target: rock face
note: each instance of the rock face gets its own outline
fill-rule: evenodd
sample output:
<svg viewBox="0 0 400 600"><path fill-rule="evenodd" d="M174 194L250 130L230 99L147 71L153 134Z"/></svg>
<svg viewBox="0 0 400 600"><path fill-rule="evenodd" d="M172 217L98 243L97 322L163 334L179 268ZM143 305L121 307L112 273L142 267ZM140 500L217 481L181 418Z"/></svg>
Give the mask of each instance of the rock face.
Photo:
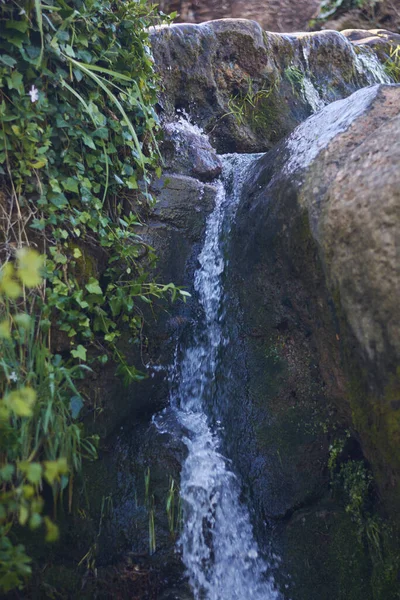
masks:
<svg viewBox="0 0 400 600"><path fill-rule="evenodd" d="M352 43L351 38L332 31L304 34L283 35L264 32L256 22L242 19L227 19L198 25L175 25L156 29L152 36L152 44L155 61L163 83L163 92L160 98L160 107L164 122L176 120L176 111L184 109L193 121L205 131L218 152L255 152L268 150L314 111L333 101L347 96L366 84L390 82L371 48L379 45L383 61L390 50L391 41L383 36L375 36L375 45L370 39L369 44Z"/></svg>
<svg viewBox="0 0 400 600"><path fill-rule="evenodd" d="M160 7L165 12L177 11L179 15L179 21L200 23L206 21L224 18L245 18L257 21L265 30L283 32L298 31L306 29L310 20L317 15L319 4L319 0L299 0L295 2L287 0L234 0L161 0Z"/></svg>
<svg viewBox="0 0 400 600"><path fill-rule="evenodd" d="M307 338L307 347L313 348L323 379L320 391L320 409L324 397L333 402L339 419L355 432L364 454L372 466L386 509L400 524L400 454L399 378L400 286L400 173L399 168L400 86L374 86L357 92L347 99L333 103L300 125L288 139L258 161L249 177L237 219L236 232L232 244L238 293L243 307L245 329L257 329L277 346L280 331L281 347L277 347L277 364L284 358L290 366ZM246 339L255 381L262 381L257 373L257 349L250 337ZM279 420L279 407L274 403L280 395L273 394L268 401L270 418ZM304 395L304 390L298 390L293 378L294 398ZM248 289L252 289L252 299L248 299Z"/></svg>

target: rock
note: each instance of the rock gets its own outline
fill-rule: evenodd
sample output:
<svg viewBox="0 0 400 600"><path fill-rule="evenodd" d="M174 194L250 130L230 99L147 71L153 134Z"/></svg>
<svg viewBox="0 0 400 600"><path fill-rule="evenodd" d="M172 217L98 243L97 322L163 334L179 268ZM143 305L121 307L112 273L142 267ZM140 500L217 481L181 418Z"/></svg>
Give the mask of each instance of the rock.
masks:
<svg viewBox="0 0 400 600"><path fill-rule="evenodd" d="M267 351L273 341L278 363L291 361L308 351L310 361L322 375L319 398L314 392L317 413L332 402L338 414L339 421L354 432L373 470L387 511L400 525L400 419L397 400L400 388L400 263L399 259L400 203L400 86L372 86L328 106L302 124L283 142L253 165L238 213L232 248L236 287L244 312L243 331L257 331L265 336ZM275 423L284 430L292 421L280 408L290 406L289 389L285 387L287 379L274 390L268 392L268 383L260 372L260 350L248 336L246 342L250 365L249 392L255 402L261 388L267 400L264 436L273 439ZM298 411L303 406L310 407L303 373L294 385L295 396L292 403ZM290 447L300 463L307 449L294 436ZM273 501L272 492L263 491L265 511ZM272 368L263 358L268 376ZM291 491L293 504L299 496Z"/></svg>
<svg viewBox="0 0 400 600"><path fill-rule="evenodd" d="M193 178L181 175L167 174L151 185L156 197L156 202L146 224L146 228L142 230L144 236L156 249L160 262L157 272L162 272L164 278L176 281L178 285L187 285L191 280L192 273L187 273L185 267L195 244L201 244L205 226L205 219L212 210L215 202L216 188L210 184L205 184ZM180 266L174 266L177 260ZM160 268L160 263L165 267ZM175 252L179 247L179 252Z"/></svg>
<svg viewBox="0 0 400 600"><path fill-rule="evenodd" d="M384 62L390 58L391 50L399 45L400 45L400 34L385 30L386 29L372 29L367 31L359 29L346 29L340 32L356 46L367 46L373 49L383 62Z"/></svg>
<svg viewBox="0 0 400 600"><path fill-rule="evenodd" d="M164 168L166 172L171 171L176 174L181 174L190 176L198 179L202 181L211 181L220 175L222 168L222 164L220 159L211 145L207 136L203 134L199 128L192 125L182 117L177 122L166 123L163 128L164 136L162 144L162 152L164 160Z"/></svg>
<svg viewBox="0 0 400 600"><path fill-rule="evenodd" d="M308 116L328 103L347 96L359 88L372 83L389 81L371 48L359 42L355 45L340 33L331 31L285 35L264 32L257 22L243 19L223 19L198 25L186 24L156 28L152 34L152 46L155 62L163 83L163 92L160 97L163 122L176 122L176 111L185 110L196 124L209 135L212 144L218 152L256 152L268 150ZM203 177L203 154L200 155L198 172ZM386 39L385 53L389 52L391 41Z"/></svg>
<svg viewBox="0 0 400 600"><path fill-rule="evenodd" d="M125 386L120 378L115 376L115 365L107 364L87 377L87 393L96 399L96 404L103 407L95 422L90 418L87 426L105 438L114 432L128 417L133 421L148 418L166 406L169 400L168 379L165 367L171 364L177 336L191 321L191 311L195 309L195 304L190 297L185 304L179 300L173 304L167 301L157 301L150 309L144 304L140 307L145 320L143 332L143 346L129 344L130 333L123 331L118 348L125 353L129 361L146 375L145 380ZM204 232L207 215L213 210L216 191L215 187L187 176L170 174L155 181L150 189L156 200L154 207L146 218L146 224L137 230L143 242L155 251L157 262L150 261L148 266L155 281L165 284L172 282L177 286L181 286L190 292L193 286L193 274L197 264L197 257Z"/></svg>
<svg viewBox="0 0 400 600"><path fill-rule="evenodd" d="M289 0L222 0L198 0L194 1L182 0L161 0L160 7L164 12L177 11L180 22L201 22L229 17L252 19L258 22L265 30L285 32L302 30L307 28L309 22L316 14L320 4L318 0L299 0L295 3Z"/></svg>

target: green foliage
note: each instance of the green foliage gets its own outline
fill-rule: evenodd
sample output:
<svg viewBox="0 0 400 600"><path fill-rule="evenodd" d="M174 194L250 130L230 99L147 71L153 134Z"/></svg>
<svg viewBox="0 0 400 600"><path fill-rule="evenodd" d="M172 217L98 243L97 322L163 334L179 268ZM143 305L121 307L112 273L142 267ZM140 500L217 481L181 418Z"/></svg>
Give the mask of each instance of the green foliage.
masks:
<svg viewBox="0 0 400 600"><path fill-rule="evenodd" d="M41 494L44 482L53 489L54 505L67 488L71 507L73 477L80 469L83 458L96 457L96 439L85 437L80 420L84 403L78 384L93 363L114 360L125 381L139 380L144 376L128 362L117 346L122 327L130 332L131 343L138 343L143 323L141 306L152 303L153 298L187 296L172 284L164 285L149 281L140 260L146 254L148 265L154 254L140 237L141 222L137 214L153 202L147 188L153 173L160 174L158 150L155 137L158 121L154 108L157 84L149 45L148 28L158 17L153 6L145 1L72 0L23 0L0 4L0 257L0 573L0 591L21 587L30 570L30 561L22 545L15 544L14 525L45 528L47 542L57 539L58 529L47 514ZM63 337L63 356L52 352L54 332Z"/></svg>
<svg viewBox="0 0 400 600"><path fill-rule="evenodd" d="M332 445L328 465L331 475L331 482L334 493L344 501L345 509L357 526L359 540L368 550L372 566L372 575L371 579L373 598L377 600L384 597L390 599L399 598L397 581L400 556L399 547L394 530L384 518L380 516L375 505L373 496L374 480L372 474L363 461L359 460L348 460L344 462L340 462L344 447L345 439L336 439Z"/></svg>
<svg viewBox="0 0 400 600"><path fill-rule="evenodd" d="M3 176L2 195L10 209L4 226L7 259L14 244L18 247L35 237L47 251L47 277L46 302L58 327L68 339L75 358L85 360L82 348L91 345L99 350L96 355L103 363L111 357L118 362L120 372L128 381L143 377L133 365L129 365L117 347L121 324L130 329L135 342L142 328L140 304L149 303L154 297L181 294L175 287L148 283L137 258L152 252L139 235L140 221L132 209L152 201L147 189L153 171L159 172L157 146L154 135L158 120L153 107L156 99L156 84L146 28L157 17L153 7L142 0L135 2L72 1L55 0L41 4L23 3L25 11L13 4L1 5L0 14L1 21L0 116L2 131L0 138L0 172ZM100 273L85 274L80 266L88 260L86 246L97 246L105 266Z"/></svg>
<svg viewBox="0 0 400 600"><path fill-rule="evenodd" d="M293 94L297 93L299 88L303 92L304 86L304 74L298 67L292 66L288 66L284 72L285 76L291 85Z"/></svg>
<svg viewBox="0 0 400 600"><path fill-rule="evenodd" d="M180 529L182 520L182 510L181 499L178 487L174 479L170 477L166 503L166 512L167 514L169 531L171 538L175 539L176 536Z"/></svg>
<svg viewBox="0 0 400 600"><path fill-rule="evenodd" d="M322 0L320 4L320 11L318 15L318 20L324 20L336 14L341 10L348 10L356 8L364 9L370 11L382 0Z"/></svg>
<svg viewBox="0 0 400 600"><path fill-rule="evenodd" d="M241 126L247 122L249 122L253 127L258 125L260 120L262 117L262 105L271 95L274 89L274 85L267 89L254 90L251 78L248 78L247 85L247 90L246 94L238 94L230 98L228 104L229 111L226 115L232 115L235 119L238 125Z"/></svg>
<svg viewBox="0 0 400 600"><path fill-rule="evenodd" d="M332 478L334 479L336 470L338 465L339 459L345 447L346 439L350 437L350 433L346 431L346 438L338 438L334 439L329 449L328 469Z"/></svg>
<svg viewBox="0 0 400 600"><path fill-rule="evenodd" d="M7 592L15 587L21 587L25 577L31 573L30 560L22 545L13 543L13 527L16 523L33 530L44 526L46 542L52 542L58 538L58 528L47 515L43 515L44 503L41 493L44 481L52 488L55 500L67 486L72 484L73 473L79 470L82 456L96 457L95 441L83 438L80 424L76 423L70 407L70 398L73 393L80 398L73 382L82 368L78 365L67 368L59 356L53 356L46 345L47 330L45 320L41 320L34 306L39 302L37 286L42 286L41 271L44 259L35 250L22 250L17 253L17 268L9 261L0 272L0 317L1 321L0 342L0 590Z"/></svg>
<svg viewBox="0 0 400 600"><path fill-rule="evenodd" d="M391 47L389 59L385 62L384 67L386 72L392 80L396 83L400 83L400 47L399 45L395 47Z"/></svg>

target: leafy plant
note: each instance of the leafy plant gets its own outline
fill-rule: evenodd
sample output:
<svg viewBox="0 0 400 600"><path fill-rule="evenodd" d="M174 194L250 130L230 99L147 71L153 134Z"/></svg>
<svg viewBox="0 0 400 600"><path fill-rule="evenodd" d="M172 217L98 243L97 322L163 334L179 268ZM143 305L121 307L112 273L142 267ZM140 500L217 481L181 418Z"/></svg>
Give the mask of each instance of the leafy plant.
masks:
<svg viewBox="0 0 400 600"><path fill-rule="evenodd" d="M79 382L95 364L114 360L125 381L140 380L144 375L128 361L117 345L123 329L129 332L131 344L140 342L143 320L143 308L157 298L186 298L187 294L170 283L165 285L150 281L143 266L154 261L153 250L140 238L141 218L153 201L147 189L153 174L160 175L159 154L155 137L159 120L154 109L157 86L149 44L148 27L160 21L154 6L143 0L23 0L0 4L0 347L0 591L21 587L30 570L30 561L23 547L15 542L14 523L34 529L44 525L47 540L57 539L57 527L47 514L42 495L44 483L52 488L55 508L63 491L68 489L71 506L74 473L79 472L83 459L96 457L96 439L85 437L80 420L84 401L79 391ZM54 353L54 336L62 337L62 354Z"/></svg>
<svg viewBox="0 0 400 600"><path fill-rule="evenodd" d="M284 72L285 76L290 83L294 94L297 93L297 88L303 91L304 85L304 74L298 67L292 66L288 66Z"/></svg>
<svg viewBox="0 0 400 600"><path fill-rule="evenodd" d="M343 452L345 441L344 437L334 441L331 448L328 464L331 475L331 483L333 491L342 500L346 511L356 524L359 538L368 550L372 565L372 571L371 582L374 598L397 598L398 578L399 551L396 533L393 528L379 513L378 507L374 503L374 480L371 472L363 460L348 460L341 463L339 459ZM348 431L346 437L351 436Z"/></svg>
<svg viewBox="0 0 400 600"><path fill-rule="evenodd" d="M0 117L2 128L0 143L1 186L5 261L12 255L12 248L35 239L46 252L48 283L46 290L46 304L52 312L52 319L69 342L73 357L83 360L95 358L103 363L112 358L119 364L119 371L127 381L144 377L133 365L129 365L117 345L121 326L130 328L133 343L140 335L143 320L141 305L151 302L153 298L185 296L171 284L161 285L148 281L139 258L146 254L152 259L152 251L139 236L141 222L135 211L153 201L146 188L153 172L159 173L158 152L155 135L158 119L153 107L156 99L156 81L149 49L147 28L157 17L153 7L143 0L136 2L71 1L55 0L33 5L25 0L22 11L14 4L1 5ZM93 254L98 255L100 251L104 267L98 270ZM90 344L98 351L87 356L84 349Z"/></svg>
<svg viewBox="0 0 400 600"><path fill-rule="evenodd" d="M241 126L248 120L253 126L257 125L260 117L259 113L262 103L269 98L273 91L274 85L267 89L254 90L251 78L248 78L247 86L248 88L246 94L238 94L230 98L228 102L229 111L223 116L231 115L234 117L238 125Z"/></svg>
<svg viewBox="0 0 400 600"><path fill-rule="evenodd" d="M20 250L17 254L17 267L9 262L0 270L0 496L0 590L6 591L22 585L24 578L31 573L30 560L21 544L13 544L13 527L16 523L34 530L44 525L46 532L46 541L55 541L58 536L58 528L47 515L43 515L44 503L41 493L44 482L52 488L55 500L66 486L72 483L73 473L79 470L82 455L95 456L96 452L93 440L85 439L71 409L70 398L73 393L80 399L73 382L74 372L82 367L78 365L67 370L59 357L53 357L45 343L47 332L45 320L40 321L34 309L43 284L40 272L44 259L35 250Z"/></svg>

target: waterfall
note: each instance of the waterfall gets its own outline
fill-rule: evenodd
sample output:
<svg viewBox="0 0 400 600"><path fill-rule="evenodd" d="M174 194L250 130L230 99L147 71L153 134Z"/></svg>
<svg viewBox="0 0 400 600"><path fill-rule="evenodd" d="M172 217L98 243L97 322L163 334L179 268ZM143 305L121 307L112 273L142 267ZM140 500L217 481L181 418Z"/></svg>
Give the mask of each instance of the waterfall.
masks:
<svg viewBox="0 0 400 600"><path fill-rule="evenodd" d="M354 53L355 66L358 73L366 78L368 83L372 85L377 83L386 84L394 83L385 71L383 66L374 51L367 47L360 49L359 53Z"/></svg>
<svg viewBox="0 0 400 600"><path fill-rule="evenodd" d="M211 402L218 403L216 381L220 364L219 358L226 342L223 321L223 294L222 277L225 266L222 235L228 229L239 198L240 184L256 155L231 155L224 157L223 180L217 182L215 207L207 222L204 245L198 258L199 266L195 274L194 285L204 314L195 327L192 340L183 347L178 347L171 377L171 410L185 433L185 442L188 452L181 474L181 494L183 505L183 528L179 543L186 572L196 600L278 600L281 596L275 587L267 561L262 558L254 537L248 508L240 501L240 484L227 458L223 456L218 430L213 428L206 408ZM227 194L224 180L234 176L233 192ZM159 419L158 426L166 429L168 420Z"/></svg>

